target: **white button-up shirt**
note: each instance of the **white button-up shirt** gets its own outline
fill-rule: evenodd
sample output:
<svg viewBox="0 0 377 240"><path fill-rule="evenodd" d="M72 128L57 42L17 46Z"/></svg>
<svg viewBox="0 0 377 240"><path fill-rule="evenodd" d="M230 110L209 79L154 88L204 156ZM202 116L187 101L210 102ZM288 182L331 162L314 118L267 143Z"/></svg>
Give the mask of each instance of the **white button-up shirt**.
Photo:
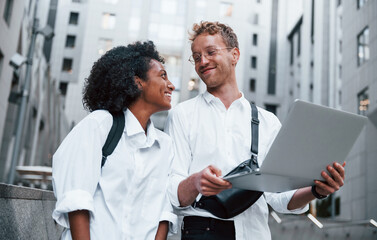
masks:
<svg viewBox="0 0 377 240"><path fill-rule="evenodd" d="M147 130L147 135L134 115L128 109L125 113L125 125L124 132L115 150L107 159L101 170L102 148L112 125L112 116L107 111L97 110L88 115L74 128L64 140L54 155L53 160L53 177L54 191L57 198L56 208L53 213L53 218L66 229L63 234L62 239L71 239L71 234L69 228L68 212L83 209L90 211L90 231L91 239L154 239L160 221L166 220L176 224L176 217L172 212L172 208L166 193L173 152L171 139L168 135L154 128L153 123L149 123Z"/></svg>
<svg viewBox="0 0 377 240"><path fill-rule="evenodd" d="M191 207L180 207L177 192L179 183L191 175L202 170L211 164L217 166L224 175L245 160L250 159L251 133L251 106L244 96L234 101L227 110L220 99L207 92L194 98L179 104L170 112L165 129L174 140L175 152L169 186L169 196L172 203L180 215L187 216L200 216L218 218L207 211ZM237 239L272 239L268 225L268 208L267 203L276 211L283 213L302 213L308 210L308 206L294 211L288 211L287 206L295 191L280 193L264 193L261 198L248 209L231 220L234 220ZM266 154L278 132L281 125L275 115L262 109L258 108L259 126L259 140L258 159L259 167L263 164ZM197 200L201 197L199 193Z"/></svg>

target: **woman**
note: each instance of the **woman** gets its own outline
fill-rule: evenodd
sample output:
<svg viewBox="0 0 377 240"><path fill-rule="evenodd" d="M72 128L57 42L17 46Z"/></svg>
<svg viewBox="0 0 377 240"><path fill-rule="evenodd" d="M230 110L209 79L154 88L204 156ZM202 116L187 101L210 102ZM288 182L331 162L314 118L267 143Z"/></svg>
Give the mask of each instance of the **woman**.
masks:
<svg viewBox="0 0 377 240"><path fill-rule="evenodd" d="M171 108L171 94L175 88L169 80L162 64L163 60L156 50L154 44L149 42L131 44L126 47L117 47L109 51L94 63L90 75L85 83L83 101L84 105L91 113L80 122L66 137L54 155L53 160L53 177L54 191L57 198L56 206L52 217L65 228L61 239L166 239L169 226L168 222L176 223L176 216L172 213L170 204L166 197L166 187L173 153L170 138L164 133L154 128L150 118L153 113ZM113 122L112 115L108 112L118 112L123 110L125 117L125 126L123 134L114 151L107 159L105 165L101 168L102 149Z"/></svg>

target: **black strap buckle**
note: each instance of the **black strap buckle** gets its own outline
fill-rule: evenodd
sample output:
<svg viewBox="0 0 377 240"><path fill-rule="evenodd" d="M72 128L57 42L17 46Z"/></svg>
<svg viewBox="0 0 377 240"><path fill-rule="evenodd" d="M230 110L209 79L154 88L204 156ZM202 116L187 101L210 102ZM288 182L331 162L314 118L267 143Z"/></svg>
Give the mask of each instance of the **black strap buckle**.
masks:
<svg viewBox="0 0 377 240"><path fill-rule="evenodd" d="M252 123L259 125L259 119L257 118L252 117L251 120Z"/></svg>
<svg viewBox="0 0 377 240"><path fill-rule="evenodd" d="M252 154L251 157L252 162L257 166L258 166L258 158L256 154Z"/></svg>

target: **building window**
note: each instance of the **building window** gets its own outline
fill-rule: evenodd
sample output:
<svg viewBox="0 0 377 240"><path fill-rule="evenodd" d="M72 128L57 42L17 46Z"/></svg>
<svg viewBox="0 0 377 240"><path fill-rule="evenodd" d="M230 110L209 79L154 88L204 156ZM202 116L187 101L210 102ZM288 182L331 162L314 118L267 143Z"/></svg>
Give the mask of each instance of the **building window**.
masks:
<svg viewBox="0 0 377 240"><path fill-rule="evenodd" d="M368 88L366 88L358 94L358 114L366 116L367 114L368 109L370 101L369 100Z"/></svg>
<svg viewBox="0 0 377 240"><path fill-rule="evenodd" d="M231 17L232 15L233 8L233 4L232 3L222 2L220 4L220 14L218 14L222 17Z"/></svg>
<svg viewBox="0 0 377 240"><path fill-rule="evenodd" d="M322 200L318 201L317 200L315 204L316 206L316 211L317 217L325 218L334 217L340 215L340 197L335 197L332 193L330 196ZM331 199L335 198L334 201Z"/></svg>
<svg viewBox="0 0 377 240"><path fill-rule="evenodd" d="M81 3L83 1L81 0L72 0L73 3Z"/></svg>
<svg viewBox="0 0 377 240"><path fill-rule="evenodd" d="M113 41L110 39L100 38L98 44L98 52L101 56L102 55L112 48L113 44Z"/></svg>
<svg viewBox="0 0 377 240"><path fill-rule="evenodd" d="M178 7L178 1L174 0L161 0L159 9L161 14L165 15L177 15Z"/></svg>
<svg viewBox="0 0 377 240"><path fill-rule="evenodd" d="M342 79L342 65L339 65L338 70L339 71L338 75L339 79Z"/></svg>
<svg viewBox="0 0 377 240"><path fill-rule="evenodd" d="M265 104L265 109L270 112L271 112L276 115L277 109L277 105L271 104Z"/></svg>
<svg viewBox="0 0 377 240"><path fill-rule="evenodd" d="M342 40L339 40L339 53L342 53Z"/></svg>
<svg viewBox="0 0 377 240"><path fill-rule="evenodd" d="M79 13L77 12L70 12L69 23L71 25L78 25Z"/></svg>
<svg viewBox="0 0 377 240"><path fill-rule="evenodd" d="M63 96L66 96L68 84L67 82L60 82L59 86L60 92Z"/></svg>
<svg viewBox="0 0 377 240"><path fill-rule="evenodd" d="M253 34L252 39L252 44L253 46L257 46L258 44L258 35L257 34Z"/></svg>
<svg viewBox="0 0 377 240"><path fill-rule="evenodd" d="M116 18L115 14L107 13L103 13L102 20L102 28L105 29L110 30L108 29L113 29L115 28Z"/></svg>
<svg viewBox="0 0 377 240"><path fill-rule="evenodd" d="M365 5L368 1L369 0L357 0L357 8L359 9Z"/></svg>
<svg viewBox="0 0 377 240"><path fill-rule="evenodd" d="M291 66L294 62L294 42L293 37L289 39L290 43L290 64Z"/></svg>
<svg viewBox="0 0 377 240"><path fill-rule="evenodd" d="M357 39L358 49L357 59L358 57L358 66L362 65L365 62L369 60L369 28L367 27L358 35Z"/></svg>
<svg viewBox="0 0 377 240"><path fill-rule="evenodd" d="M0 51L0 78L1 80L1 76L3 63L4 56L1 50Z"/></svg>
<svg viewBox="0 0 377 240"><path fill-rule="evenodd" d="M257 67L257 57L256 56L252 56L251 59L251 68L256 69Z"/></svg>
<svg viewBox="0 0 377 240"><path fill-rule="evenodd" d="M301 43L301 28L299 28L297 32L297 56L300 56L300 51L301 49L300 50L301 45L300 47Z"/></svg>
<svg viewBox="0 0 377 240"><path fill-rule="evenodd" d="M13 6L13 0L7 0L5 4L4 12L3 13L3 17L5 21L8 25L9 27L11 18Z"/></svg>
<svg viewBox="0 0 377 240"><path fill-rule="evenodd" d="M251 80L250 78L249 87L250 92L255 92L256 88L256 81L253 77Z"/></svg>
<svg viewBox="0 0 377 240"><path fill-rule="evenodd" d="M259 21L259 17L258 13L255 13L253 19L253 23L254 25L258 25Z"/></svg>
<svg viewBox="0 0 377 240"><path fill-rule="evenodd" d="M340 6L342 2L341 0L337 0L337 6Z"/></svg>
<svg viewBox="0 0 377 240"><path fill-rule="evenodd" d="M72 73L72 69L73 59L68 58L64 58L63 61L62 71L70 73Z"/></svg>
<svg viewBox="0 0 377 240"><path fill-rule="evenodd" d="M118 0L104 0L105 3L113 4L117 4L118 2Z"/></svg>
<svg viewBox="0 0 377 240"><path fill-rule="evenodd" d="M261 0L256 0L256 3L261 3Z"/></svg>
<svg viewBox="0 0 377 240"><path fill-rule="evenodd" d="M75 44L76 36L72 35L67 35L66 40L65 47L68 48L74 48L75 46Z"/></svg>

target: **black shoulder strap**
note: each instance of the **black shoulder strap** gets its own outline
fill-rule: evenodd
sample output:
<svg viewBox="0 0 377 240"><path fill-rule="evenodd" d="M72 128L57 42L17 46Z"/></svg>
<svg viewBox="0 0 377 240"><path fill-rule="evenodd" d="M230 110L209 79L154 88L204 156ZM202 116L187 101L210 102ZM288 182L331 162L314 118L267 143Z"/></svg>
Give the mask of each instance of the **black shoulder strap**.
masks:
<svg viewBox="0 0 377 240"><path fill-rule="evenodd" d="M106 161L107 157L107 156L111 155L118 143L122 135L124 129L125 123L125 119L123 111L122 111L114 113L112 111L111 113L113 117L113 123L110 131L108 135L105 143L102 149L102 156L101 167L103 167Z"/></svg>
<svg viewBox="0 0 377 240"><path fill-rule="evenodd" d="M257 154L258 156L258 146L259 130L259 126L258 111L256 106L252 103L250 103L251 107L251 131L252 138L251 149L251 154L252 152L251 158L254 164L258 167Z"/></svg>

